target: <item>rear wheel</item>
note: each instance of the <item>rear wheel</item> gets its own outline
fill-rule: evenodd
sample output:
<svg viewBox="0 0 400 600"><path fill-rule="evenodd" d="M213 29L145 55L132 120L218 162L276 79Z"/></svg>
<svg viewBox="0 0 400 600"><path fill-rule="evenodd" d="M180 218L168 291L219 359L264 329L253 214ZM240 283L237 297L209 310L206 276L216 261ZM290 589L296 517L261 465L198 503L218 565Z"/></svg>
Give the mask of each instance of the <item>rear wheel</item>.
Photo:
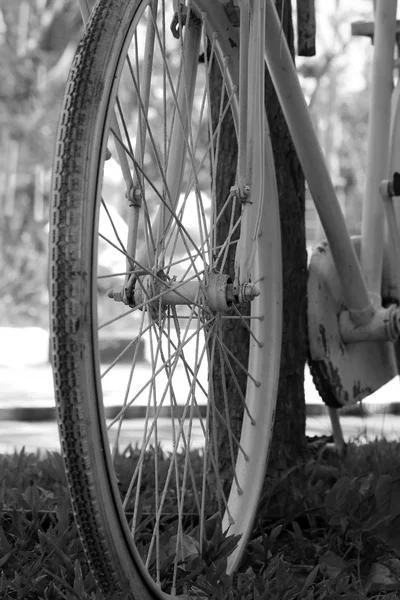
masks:
<svg viewBox="0 0 400 600"><path fill-rule="evenodd" d="M226 198L217 198L222 125L230 113L238 124L238 31L221 5L212 0L198 0L176 18L173 34L168 27L174 19L171 1L101 0L93 14L71 70L60 121L53 175L51 242L52 346L59 429L75 514L90 565L104 594L127 590L129 597L140 599L175 597L191 591L183 576L203 550L209 519L220 513L224 530L239 537L227 563L232 572L238 565L253 524L271 440L279 370L281 323L280 311L281 283L279 216L272 152L262 126L254 143L265 142L263 165L253 168L253 182L266 179L252 209L255 218L246 220L253 243L248 287L234 290L230 265L243 222L240 201L234 191ZM210 71L217 65L221 73L218 115L211 120ZM239 346L245 346L244 358L224 341L226 328L240 332ZM231 414L236 404L242 403L240 435L235 435ZM124 340L119 352L109 355L109 339ZM221 222L229 223L221 239Z"/></svg>

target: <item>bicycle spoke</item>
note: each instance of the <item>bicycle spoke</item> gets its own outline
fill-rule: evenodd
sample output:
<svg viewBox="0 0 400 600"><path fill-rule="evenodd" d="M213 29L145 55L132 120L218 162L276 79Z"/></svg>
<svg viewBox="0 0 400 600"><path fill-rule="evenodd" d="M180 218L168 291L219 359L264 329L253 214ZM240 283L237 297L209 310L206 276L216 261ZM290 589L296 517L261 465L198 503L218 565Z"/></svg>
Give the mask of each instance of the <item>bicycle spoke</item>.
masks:
<svg viewBox="0 0 400 600"><path fill-rule="evenodd" d="M112 454L116 456L127 411L139 402L145 401L145 417L139 456L125 493L124 507L133 501L132 534L138 531L141 486L147 451L151 451L154 458L153 470L155 511L151 537L146 553L145 564L149 569L154 559L155 581L161 581L159 550L163 515L170 491L174 489L177 517L175 552L178 557L184 542L183 514L189 488L199 517L200 547L204 538L207 489L207 472L213 473L216 485L215 496L221 510L227 510L231 519L219 469L218 444L214 438L211 444L207 441L214 435L217 422L226 431L231 466L236 485L240 489L234 466L236 452L245 454L230 425L231 417L225 380L228 375L245 409L249 414L243 390L236 375L237 365L222 341L222 324L231 318L240 319L239 312L204 319L203 302L190 300L190 307L183 310L179 307L163 306L163 299L169 290L178 291L184 284L196 280L206 285L210 265L223 271L227 264L229 250L236 246L241 219L237 217L236 196L230 195L216 213L215 174L217 170L223 121L232 107L235 90L225 93L227 66L222 69L222 93L216 127L211 127L209 76L216 58L217 35L213 38L206 52L207 42L203 29L204 63L202 74L206 82L197 101L198 110L196 127L191 119L186 124L184 115L191 111L188 91L178 92L189 75L184 54L178 72L173 72L169 65L165 18L158 24L154 11L149 10L147 28L153 28L155 44L163 65L162 73L160 106L165 118L161 137L157 137L149 110L150 97L143 101L141 95L146 78L141 72L139 40L135 36L132 56L127 58L127 74L138 101L137 112L137 136L142 142L134 147L130 138L129 112L122 106L120 94L116 102L121 134L112 130L115 141L125 152L132 166L142 202L144 243L150 256L154 253L155 268L149 268L136 259L139 240L129 258L124 241L116 236L117 244L105 235L101 236L108 245L131 260L129 272L136 275L136 285L142 288L143 298L133 311L141 315L137 333L102 374L103 379L136 344L118 414L108 422L108 431L115 430ZM186 168L185 181L178 199L168 185L173 133L177 126L186 132L184 147ZM161 483L158 450L160 439L158 421L168 407L172 447L168 468ZM191 455L194 421L205 441L202 459L202 479L197 485ZM150 375L138 385L133 385L138 356L139 341L146 338ZM213 368L209 368L208 383L201 372L217 358L221 370L217 376L222 382L223 406L219 408L214 401ZM148 173L144 159L146 146L151 152L161 183L157 185ZM216 231L223 217L229 221L226 239L219 246L216 242ZM211 198L206 197L200 182L205 168L211 175ZM160 284L160 289L155 293L145 288L140 276L146 274ZM166 236L161 240L159 225L155 225L155 207L165 215L157 221L167 223ZM185 223L189 210L196 224L196 239ZM172 278L168 285L155 274L159 269ZM178 561L174 561L172 578L172 591L176 585ZM204 415L198 402L208 399ZM175 107L168 117L168 97ZM204 145L203 124L209 136ZM178 42L183 55L183 36ZM177 396L176 381L182 382ZM130 318L131 312L126 310L125 317ZM102 326L115 323L114 318ZM112 218L108 215L115 235ZM176 281L176 268L180 274Z"/></svg>
<svg viewBox="0 0 400 600"><path fill-rule="evenodd" d="M269 294L269 283L280 279L263 266L278 247L271 230L280 231L273 213L277 199L268 197L266 210L260 210L262 198L254 194L254 206L244 205L232 186L236 176L236 139L242 123L238 92L241 75L239 32L230 10L211 0L174 1L170 0L98 0L72 67L64 103L57 148L52 219L52 343L57 359L54 363L60 428L74 508L90 563L106 597L126 586L129 595L151 598L191 596L196 592L187 576L208 545L208 520L220 513L223 530L248 539L256 509L251 489L259 487L271 423L269 372L276 374L268 363L270 349L269 330L275 328L271 343L277 340L273 306L279 306L278 294ZM244 166L249 158L249 186L254 172L247 150L263 147L264 135L252 126L241 157ZM240 306L234 303L248 298L248 283L258 287L259 297ZM243 263L249 266L245 281L237 275Z"/></svg>

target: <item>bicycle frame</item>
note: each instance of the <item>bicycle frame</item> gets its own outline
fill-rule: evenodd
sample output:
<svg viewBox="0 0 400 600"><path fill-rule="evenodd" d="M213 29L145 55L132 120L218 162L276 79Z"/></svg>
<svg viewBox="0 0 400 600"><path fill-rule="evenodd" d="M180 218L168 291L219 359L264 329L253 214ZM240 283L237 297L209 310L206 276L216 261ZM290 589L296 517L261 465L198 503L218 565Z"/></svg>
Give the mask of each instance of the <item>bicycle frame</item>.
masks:
<svg viewBox="0 0 400 600"><path fill-rule="evenodd" d="M240 62L249 66L248 70L240 69L239 125L238 130L239 144L236 192L243 202L242 220L250 220L251 226L242 228L254 232L252 236L241 235L237 247L235 266L235 289L248 283L252 252L252 241L257 233L257 215L246 200L247 194L264 197L265 178L263 172L262 141L254 154L248 144L250 123L261 123L264 119L264 66L259 54L261 48L265 48L264 55L301 164L330 247L341 283L349 317L343 332L343 341L356 341L357 335L351 329L353 324L364 339L381 339L386 336L384 323L388 319L386 311L381 308L381 282L385 231L383 203L379 195L379 183L388 177L390 124L390 105L392 90L392 60L395 37L397 0L377 0L374 36L375 47L372 76L372 88L368 142L365 197L362 224L361 256L359 260L351 240L321 148L311 121L304 96L273 0L241 0L240 4ZM189 67L185 76L187 87L191 87L199 39L195 31L196 43L191 44L191 34L185 36L185 45L195 48L188 59ZM154 225L161 240L171 223L164 207L157 216ZM180 109L181 115L176 124L180 139L189 108L188 99L181 94ZM173 167L169 180L179 182L174 187L176 193L170 201L172 211L178 202L180 174ZM195 300L198 291L194 289L188 294L182 290L176 294L174 303L185 303ZM135 258L138 265L143 264L145 270L153 268L147 247ZM137 217L129 225L128 255L134 257L135 237L132 233L137 225ZM85 22L90 14L88 0L78 0ZM249 179L261 181L258 189L249 190L247 184ZM124 175L128 189L134 186L126 164L128 180ZM253 167L257 169L257 177L250 178ZM187 148L181 146L179 153L182 157ZM126 160L122 151L122 167ZM265 32L261 27L265 20ZM128 272L133 265L127 264Z"/></svg>
<svg viewBox="0 0 400 600"><path fill-rule="evenodd" d="M379 183L391 175L388 170L389 159L390 107L393 83L393 51L396 28L396 16L397 0L385 0L385 2L379 1L376 5L374 43L375 48L372 72L372 91L370 101L370 122L368 134L365 199L362 224L361 263L368 289L377 299L379 306L380 302L384 239L384 217L383 204L379 195Z"/></svg>
<svg viewBox="0 0 400 600"><path fill-rule="evenodd" d="M377 2L374 39L375 47L372 82L373 91L371 100L366 189L366 200L362 229L362 254L361 263L356 256L316 134L313 128L306 103L273 1L265 0L266 18L265 58L310 190L333 255L351 320L360 330L373 322L368 335L381 339L382 331L378 332L377 322L388 317L380 306L380 293L384 238L384 218L382 202L379 196L379 183L387 178L390 116L390 99L392 91L392 60L395 37L397 0L381 0ZM377 309L381 316L376 318ZM353 335L351 341L356 341Z"/></svg>

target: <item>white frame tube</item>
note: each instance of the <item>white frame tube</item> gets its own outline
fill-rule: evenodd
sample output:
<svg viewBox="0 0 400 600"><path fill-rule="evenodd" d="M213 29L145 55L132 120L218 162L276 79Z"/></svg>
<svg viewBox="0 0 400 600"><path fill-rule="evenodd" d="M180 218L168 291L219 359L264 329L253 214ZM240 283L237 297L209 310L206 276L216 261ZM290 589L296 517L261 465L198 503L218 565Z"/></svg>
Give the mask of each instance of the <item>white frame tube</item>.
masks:
<svg viewBox="0 0 400 600"><path fill-rule="evenodd" d="M307 106L277 13L273 0L266 0L266 31L265 58L289 128L293 141L316 207L330 245L335 264L341 281L346 304L356 322L365 323L371 319L374 309L371 304L359 262L347 230L346 224L315 132L312 125Z"/></svg>
<svg viewBox="0 0 400 600"><path fill-rule="evenodd" d="M177 105L170 139L169 157L173 157L168 161L165 182L165 188L169 192L165 200L168 208L161 202L151 226L153 237L157 247L153 248L148 239L137 249L136 258L137 264L141 267L153 269L155 257L162 248L162 244L165 234L171 222L173 214L178 204L186 154L190 143L188 138L195 86L201 37L201 23L193 22L193 24L187 25L183 43L184 47L183 54L186 60L184 65L176 94Z"/></svg>
<svg viewBox="0 0 400 600"><path fill-rule="evenodd" d="M372 69L372 88L369 109L369 120L365 192L361 233L361 263L368 290L376 300L376 305L380 305L382 269L384 244L384 209L379 190L380 181L388 178L388 174L391 97L393 89L393 57L395 40L397 0L378 0L376 4L374 36L374 53Z"/></svg>

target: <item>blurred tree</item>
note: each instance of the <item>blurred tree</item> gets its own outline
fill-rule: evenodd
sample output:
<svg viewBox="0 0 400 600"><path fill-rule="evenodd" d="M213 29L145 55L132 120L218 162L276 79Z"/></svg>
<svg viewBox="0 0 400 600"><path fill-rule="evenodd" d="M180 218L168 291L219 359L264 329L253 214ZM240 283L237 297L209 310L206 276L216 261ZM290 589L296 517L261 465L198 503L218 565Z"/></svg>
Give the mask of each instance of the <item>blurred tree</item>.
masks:
<svg viewBox="0 0 400 600"><path fill-rule="evenodd" d="M2 83L0 94L0 207L1 220L0 265L3 274L8 270L10 276L0 292L0 301L5 293L9 299L0 313L0 321L18 318L16 314L25 313L28 320L35 321L41 315L42 323L46 321L45 278L45 248L38 257L33 250L39 238L43 239L43 227L47 220L48 190L55 132L59 108L69 67L83 28L76 0L2 0L0 8L0 75ZM361 205L367 112L365 87L355 91L344 91L343 84L346 75L342 58L349 45L347 31L358 10L358 19L371 9L369 0L360 0L351 6L332 1L317 4L318 31L324 31L317 39L317 58L299 62L305 88L312 89L311 110L320 131L324 131L329 116L326 111L328 91L326 86L333 68L337 70L339 82L335 106L334 130L340 122L341 134L335 138L333 152L338 158L338 170L352 230L357 230ZM15 231L12 238L9 221L17 211L23 211L27 218L20 221L28 230ZM29 288L29 294L36 288L35 302L30 301L30 308L24 307L23 290ZM13 285L18 289L19 310L13 300ZM13 260L20 254L26 258L17 267ZM330 32L336 30L338 40L334 47ZM358 75L365 76L365 64L361 62ZM10 246L15 249L10 255ZM325 19L321 28L321 18Z"/></svg>
<svg viewBox="0 0 400 600"><path fill-rule="evenodd" d="M0 76L2 83L0 95L0 269L2 280L0 291L0 324L41 324L47 327L47 237L44 228L47 222L48 189L55 131L59 108L68 71L82 28L76 0L3 0L0 10Z"/></svg>
<svg viewBox="0 0 400 600"><path fill-rule="evenodd" d="M320 139L347 223L351 233L359 233L361 220L366 154L366 137L368 118L369 78L371 55L371 44L366 38L352 38L351 33L351 23L358 20L371 20L373 6L371 0L359 0L351 4L338 0L331 0L317 5L317 53L313 59L299 59L297 69L309 103L310 113ZM324 235L310 197L307 203L307 245L312 245Z"/></svg>

